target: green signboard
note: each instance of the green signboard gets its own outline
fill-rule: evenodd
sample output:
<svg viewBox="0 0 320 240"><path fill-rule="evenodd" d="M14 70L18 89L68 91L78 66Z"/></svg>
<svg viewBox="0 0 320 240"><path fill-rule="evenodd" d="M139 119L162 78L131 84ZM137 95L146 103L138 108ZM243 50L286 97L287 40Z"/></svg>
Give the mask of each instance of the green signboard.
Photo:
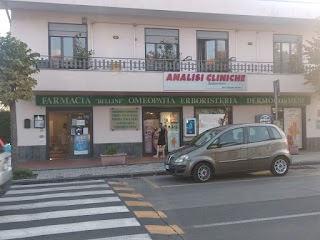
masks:
<svg viewBox="0 0 320 240"><path fill-rule="evenodd" d="M138 96L36 96L36 104L40 106L169 106L167 105L176 106L182 106L186 105L195 106L218 106L247 105L274 105L274 97L252 96L234 96L226 97L204 96ZM278 102L279 106L302 106L310 104L310 96L285 96L279 97Z"/></svg>

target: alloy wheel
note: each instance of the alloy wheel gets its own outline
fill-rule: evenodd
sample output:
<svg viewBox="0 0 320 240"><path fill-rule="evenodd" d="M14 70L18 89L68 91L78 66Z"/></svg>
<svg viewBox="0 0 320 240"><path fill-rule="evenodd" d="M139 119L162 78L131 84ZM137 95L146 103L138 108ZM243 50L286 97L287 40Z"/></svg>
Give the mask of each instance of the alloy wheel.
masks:
<svg viewBox="0 0 320 240"><path fill-rule="evenodd" d="M277 174L281 175L285 173L286 172L288 167L287 162L283 159L279 159L275 161L274 165L274 169Z"/></svg>
<svg viewBox="0 0 320 240"><path fill-rule="evenodd" d="M206 165L203 165L199 167L198 172L198 176L199 180L203 181L204 182L208 180L211 176L211 171L210 167Z"/></svg>

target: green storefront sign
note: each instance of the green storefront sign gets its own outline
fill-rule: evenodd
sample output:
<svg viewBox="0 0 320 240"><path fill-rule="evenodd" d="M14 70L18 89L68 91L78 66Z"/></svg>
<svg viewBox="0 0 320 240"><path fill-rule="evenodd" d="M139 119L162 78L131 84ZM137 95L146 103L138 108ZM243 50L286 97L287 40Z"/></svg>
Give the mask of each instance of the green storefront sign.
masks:
<svg viewBox="0 0 320 240"><path fill-rule="evenodd" d="M36 96L36 104L40 106L164 106L172 105L179 106L187 105L194 106L209 106L254 105L274 105L274 97L243 96L225 97L203 96L183 96L179 97L175 96L174 97L170 96ZM278 101L279 106L302 106L310 104L310 96L285 96L279 98Z"/></svg>

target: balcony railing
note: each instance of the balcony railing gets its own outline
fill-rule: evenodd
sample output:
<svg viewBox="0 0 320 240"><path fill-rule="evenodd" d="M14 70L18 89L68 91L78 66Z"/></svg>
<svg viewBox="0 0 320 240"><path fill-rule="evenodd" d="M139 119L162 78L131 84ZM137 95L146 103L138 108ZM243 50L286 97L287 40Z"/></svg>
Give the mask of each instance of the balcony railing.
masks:
<svg viewBox="0 0 320 240"><path fill-rule="evenodd" d="M243 73L266 74L280 73L295 74L312 71L315 66L305 64L282 67L274 64L273 62L255 62L233 61L212 61L190 60L156 60L133 58L100 58L92 57L88 59L64 58L64 59L45 56L41 56L38 60L38 69L71 69L90 70L105 71L130 72L143 71L180 72L228 72Z"/></svg>

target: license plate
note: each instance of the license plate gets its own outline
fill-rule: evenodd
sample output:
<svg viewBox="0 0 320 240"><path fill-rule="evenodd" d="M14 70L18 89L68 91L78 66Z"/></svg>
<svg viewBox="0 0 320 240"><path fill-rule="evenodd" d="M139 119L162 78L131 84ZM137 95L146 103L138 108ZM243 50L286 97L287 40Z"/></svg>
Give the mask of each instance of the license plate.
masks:
<svg viewBox="0 0 320 240"><path fill-rule="evenodd" d="M169 168L169 165L165 165L165 167L168 171Z"/></svg>

